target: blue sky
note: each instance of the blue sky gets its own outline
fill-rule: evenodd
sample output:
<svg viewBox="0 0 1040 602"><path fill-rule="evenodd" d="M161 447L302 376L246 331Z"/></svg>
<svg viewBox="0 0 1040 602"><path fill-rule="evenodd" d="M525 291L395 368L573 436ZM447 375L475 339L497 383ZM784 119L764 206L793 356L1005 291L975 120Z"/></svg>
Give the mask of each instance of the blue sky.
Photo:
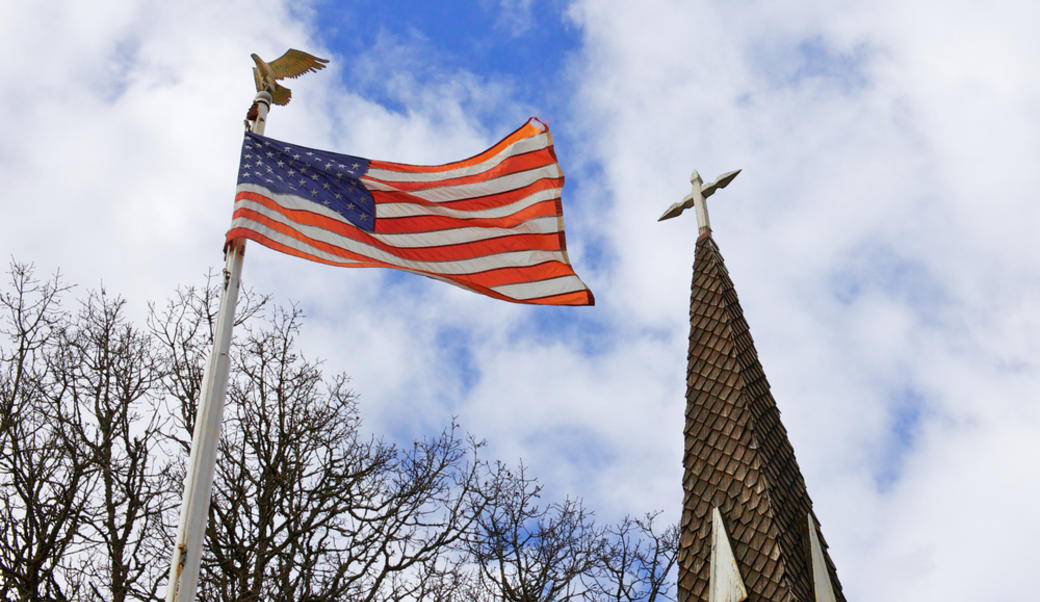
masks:
<svg viewBox="0 0 1040 602"><path fill-rule="evenodd" d="M1036 72L1038 7L1026 2L1003 2L1000 9L892 1L676 2L476 0L472 2L112 2L66 5L63 10L12 2L0 7L3 210L0 251L87 287L101 284L125 295L135 315L221 264L220 248L230 216L242 117L254 93L249 52L271 59L293 46L330 59L330 69L290 82L295 99L271 114L267 134L304 145L386 160L435 164L473 155L535 115L549 122L567 181L564 193L568 245L575 268L597 295L594 308L530 308L502 303L412 275L329 268L249 246L244 282L284 303L296 300L309 316L301 336L307 354L351 375L368 429L402 440L438 431L453 418L487 442L490 456L526 464L553 496L581 496L605 521L660 508L670 521L679 516L687 315L696 226L692 216L657 224L661 212L689 191L688 174L696 167L705 178L742 167L741 176L710 201L712 222L849 599L1012 600L1037 586L1030 544L1040 536L1033 506L1040 497L1040 313L1040 207L1033 198L1040 187L1040 77Z"/></svg>

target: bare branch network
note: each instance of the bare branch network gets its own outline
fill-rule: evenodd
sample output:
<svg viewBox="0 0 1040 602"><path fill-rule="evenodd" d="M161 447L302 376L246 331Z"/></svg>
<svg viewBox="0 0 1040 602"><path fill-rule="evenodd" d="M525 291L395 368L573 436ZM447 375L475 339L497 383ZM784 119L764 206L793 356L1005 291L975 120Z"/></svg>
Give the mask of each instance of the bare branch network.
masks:
<svg viewBox="0 0 1040 602"><path fill-rule="evenodd" d="M601 526L580 500L545 501L538 481L522 466L514 468L482 458L482 444L451 423L439 434L403 448L362 434L357 398L344 374L325 376L320 362L305 359L295 342L303 317L298 307L273 308L267 299L245 292L239 306L231 377L200 577L199 599L222 601L462 601L673 600L678 529L655 524L656 513ZM123 300L102 290L87 293L68 311L70 289L57 277L39 281L31 266L13 262L0 296L0 600L158 600L163 587L205 359L210 350L217 303L217 281L180 289L165 303L153 305L143 329L128 321Z"/></svg>

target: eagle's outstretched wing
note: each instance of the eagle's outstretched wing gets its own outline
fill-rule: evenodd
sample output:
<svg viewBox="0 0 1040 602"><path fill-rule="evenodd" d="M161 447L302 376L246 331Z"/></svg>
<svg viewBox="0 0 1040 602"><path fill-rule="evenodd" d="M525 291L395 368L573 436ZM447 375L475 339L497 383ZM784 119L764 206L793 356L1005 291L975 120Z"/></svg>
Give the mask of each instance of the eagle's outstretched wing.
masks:
<svg viewBox="0 0 1040 602"><path fill-rule="evenodd" d="M276 79L289 78L295 78L309 72L317 71L326 67L327 59L319 58L302 51L294 49L290 49L280 57L269 63L271 69Z"/></svg>

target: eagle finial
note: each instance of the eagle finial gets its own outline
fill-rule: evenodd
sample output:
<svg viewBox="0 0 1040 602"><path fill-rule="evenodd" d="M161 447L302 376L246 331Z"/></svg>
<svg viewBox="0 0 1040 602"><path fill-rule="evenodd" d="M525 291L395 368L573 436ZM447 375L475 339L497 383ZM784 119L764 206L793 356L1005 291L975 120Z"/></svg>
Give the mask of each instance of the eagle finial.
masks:
<svg viewBox="0 0 1040 602"><path fill-rule="evenodd" d="M256 65L253 70L257 91L265 90L272 94L274 104L285 105L291 100L291 90L277 83L281 79L298 77L308 72L317 71L326 67L327 59L322 59L296 49L289 49L285 54L269 63L265 62L256 53L250 54Z"/></svg>

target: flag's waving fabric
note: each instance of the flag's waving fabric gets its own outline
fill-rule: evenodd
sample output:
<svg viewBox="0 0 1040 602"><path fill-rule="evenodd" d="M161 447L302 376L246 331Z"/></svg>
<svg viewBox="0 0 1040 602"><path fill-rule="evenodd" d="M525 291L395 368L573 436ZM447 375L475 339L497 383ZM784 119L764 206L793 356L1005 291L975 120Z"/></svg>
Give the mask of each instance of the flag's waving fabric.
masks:
<svg viewBox="0 0 1040 602"><path fill-rule="evenodd" d="M565 244L561 199L564 178L556 159L549 130L534 118L493 147L468 159L438 166L418 166L371 160L307 148L246 132L243 144L233 222L226 239L247 238L274 249L327 264L350 267L389 267L426 275L496 298L522 303L562 305L593 305L593 294L571 268Z"/></svg>

